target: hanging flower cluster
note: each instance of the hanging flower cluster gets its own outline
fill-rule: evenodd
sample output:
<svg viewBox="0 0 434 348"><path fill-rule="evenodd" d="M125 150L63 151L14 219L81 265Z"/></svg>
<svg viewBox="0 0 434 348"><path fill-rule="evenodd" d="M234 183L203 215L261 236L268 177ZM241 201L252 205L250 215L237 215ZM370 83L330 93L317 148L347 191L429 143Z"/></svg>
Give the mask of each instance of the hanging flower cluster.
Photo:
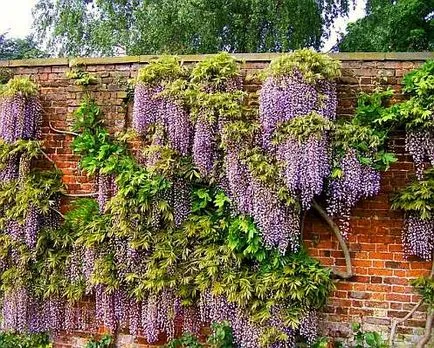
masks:
<svg viewBox="0 0 434 348"><path fill-rule="evenodd" d="M323 55L319 55L309 50L301 50L273 61L266 72L266 79L260 92L260 117L262 144L268 155L275 155L280 163L285 185L291 194L300 200L302 208L309 209L313 198L323 191L324 182L330 173L330 163L329 132L331 128L331 122L335 119L337 102L336 87L333 81L340 73L339 63Z"/></svg>
<svg viewBox="0 0 434 348"><path fill-rule="evenodd" d="M138 133L150 141L144 152L146 171L138 170L133 177L123 170L116 181L118 190L105 211L115 220L117 250L124 250L121 255L135 255L131 259L136 261L127 271L121 270L122 256L114 256L114 266L121 274L137 274L137 278L132 277L124 292L131 286L131 282L137 284L135 292L138 303L124 302L121 312L137 313L142 319L129 322L130 332L135 333L141 328L149 342L155 342L163 331L169 338L174 336L175 317L184 315L183 329L194 333L208 320L214 320L210 316L198 317L198 312L207 313L206 307L193 309L192 296L197 293L216 295L212 279L218 276L214 249L221 237L209 235L216 224L221 229L229 223L219 222L231 198L234 217L240 213L251 215L258 228L255 239L260 236L266 248L280 250L276 255L285 255L287 250L297 251L300 244L300 217L288 190L281 192L280 186L273 183L272 173L280 174L272 162L265 174L257 165L258 159L263 160L257 115L247 102L247 94L243 91L238 65L228 54L222 54L197 64L188 75L179 65L168 68L167 59L147 65L139 74L134 107L133 126ZM237 313L238 322L232 322L235 337L243 347L256 347L268 332L263 327L271 327L275 337L268 337L269 341L289 342L295 339L297 324L287 325L290 304L283 300L270 319L252 319L248 312L250 294L237 301L230 293L217 296L231 305ZM96 294L100 309L98 316L105 325L113 329L124 325L115 314L117 290L109 292L106 285L97 288ZM177 274L184 267L198 283L205 271L210 281L209 285L200 285L199 292L193 291L189 282L177 288L170 284L176 284ZM173 111L164 109L160 104L172 101L188 118L192 133L182 130L182 123L164 121L168 115L173 116ZM211 215L209 204L214 202L207 191L193 189L206 183L214 183L229 194L219 196L218 211ZM209 266L199 266L199 273L187 266L196 256L202 255L208 247ZM169 133L183 135L183 141L192 145L181 151ZM150 178L159 188L151 186L144 192L142 187ZM190 230L186 238L173 244L179 234ZM192 250L192 254L178 260L173 255L184 255L183 250ZM310 305L303 304L300 317L310 310ZM269 309L264 308L263 317L269 317ZM258 150L256 157L250 150L256 146ZM192 199L192 192L196 192L199 201ZM261 245L259 253L269 253ZM151 243L147 230L153 231ZM225 252L221 251L221 257L226 259ZM160 68L166 74L159 75ZM153 89L153 97L147 91ZM297 314L292 320L299 321ZM184 283L189 278L184 274ZM159 181L164 177L170 181ZM108 306L113 309L102 310Z"/></svg>
<svg viewBox="0 0 434 348"><path fill-rule="evenodd" d="M190 153L191 149L192 131L192 125L188 114L181 103L177 99L161 94L166 84L185 75L185 69L180 65L175 57L166 56L162 58L157 62L152 62L144 69L140 70L137 80L134 99L133 118L133 127L140 135L148 135L152 126L163 131L161 136L167 139L171 147L182 155L186 155Z"/></svg>
<svg viewBox="0 0 434 348"><path fill-rule="evenodd" d="M5 240L0 251L1 285L8 290L3 297L3 324L5 328L24 331L88 330L102 325L111 331L127 330L134 335L144 335L149 343L175 336L175 327L194 334L211 322L229 321L236 343L242 348L295 346L300 337L311 344L317 335L317 314L333 287L330 272L303 252L301 246L301 216L327 187L329 212L348 221L350 209L361 199L377 194L379 186L379 171L395 159L384 150L387 134L362 122L363 107L352 122L335 123L336 89L334 80L339 74L339 64L325 56L304 50L274 61L266 72L266 80L260 94L259 111L248 92L243 92L243 81L238 63L227 53L207 58L189 69L172 56L152 62L139 72L134 97L133 128L145 142L138 160L128 150L128 135L113 137L103 126L101 110L92 99L89 90L75 113L73 151L81 156L80 169L96 178L96 199L76 200L62 223L46 212L58 209L53 203L59 192L58 177L29 178L29 163L19 158L17 170L2 174L4 189L11 193L27 187L23 192L41 192L37 197L3 201L0 193L0 206L5 217L0 219L1 238ZM22 153L29 159L33 149L22 134L18 139L4 140L0 155L9 158ZM95 297L93 321L77 303L86 296ZM19 115L2 106L0 115ZM11 286L14 279L21 279L16 288ZM27 271L18 276L21 263Z"/></svg>
<svg viewBox="0 0 434 348"><path fill-rule="evenodd" d="M406 132L406 149L413 157L416 169L416 175L420 180L423 176L426 159L434 166L434 154L433 150L434 140L434 128L432 106L432 102L434 87L432 80L432 76L434 72L434 61L427 61L422 67L411 72L404 77L403 84L403 91L411 97L408 100L400 104L398 112L405 126Z"/></svg>
<svg viewBox="0 0 434 348"><path fill-rule="evenodd" d="M40 130L41 116L41 107L37 93L38 92L35 84L27 78L13 78L6 84L1 86L0 91L0 139L7 143L12 144L19 140L33 140L38 138ZM22 167L28 167L26 158L22 157L17 153L6 160L7 165L0 171L0 178L4 181L17 179L19 175L20 160L22 163Z"/></svg>
<svg viewBox="0 0 434 348"><path fill-rule="evenodd" d="M297 51L290 55L286 55L273 61L265 72L266 79L261 89L260 98L260 118L263 146L267 149L272 148L273 134L280 124L287 122L297 117L304 117L314 112L329 120L334 120L336 115L337 97L334 79L340 75L340 62L331 59L324 55L320 55L310 50L306 49Z"/></svg>
<svg viewBox="0 0 434 348"><path fill-rule="evenodd" d="M17 77L8 81L8 83L0 87L0 116L1 120L0 129L0 137L4 142L12 143L20 139L27 140L33 140L39 138L40 132L42 110L38 95L38 91L36 86L29 78L23 78Z"/></svg>
<svg viewBox="0 0 434 348"><path fill-rule="evenodd" d="M304 209L308 209L314 197L322 192L324 181L330 174L330 153L328 137L328 133L332 128L333 124L325 118L314 111L313 113L292 119L287 122L281 123L276 131L274 137L276 145L276 157L282 165L282 174L286 185L289 191L294 196L299 198Z"/></svg>
<svg viewBox="0 0 434 348"><path fill-rule="evenodd" d="M405 187L395 198L393 207L404 210L406 214L402 237L404 248L407 254L417 256L427 260L431 260L434 249L433 232L433 219L430 211L433 206L431 185L433 185L432 168L425 171L428 163L434 166L434 129L432 105L434 90L432 79L434 72L434 61L428 61L419 68L406 75L403 80L403 91L409 95L409 99L393 107L393 111L400 119L406 130L406 150L412 155L415 166L417 180Z"/></svg>
<svg viewBox="0 0 434 348"><path fill-rule="evenodd" d="M259 197L253 201L261 205L261 209L255 210L253 215L262 229L265 243L285 251L288 245L293 252L300 247L300 224L301 218L300 209L309 209L313 199L323 191L324 182L330 173L330 158L329 133L332 128L332 122L335 118L337 102L336 89L334 80L340 73L339 63L323 55L317 54L309 50L301 50L289 55L285 55L273 61L264 73L265 79L259 95L259 146L265 158L274 158L278 169L274 175L281 183L272 191L267 187L263 187L263 192L267 192L267 196ZM277 203L282 197L282 190L299 204ZM271 217L270 210L277 215Z"/></svg>
<svg viewBox="0 0 434 348"><path fill-rule="evenodd" d="M408 255L413 255L421 258L425 260L431 260L434 249L434 227L431 209L434 205L434 173L432 168L424 172L424 179L415 181L411 183L397 194L393 201L392 208L404 210L406 214L403 229L402 240L403 238L404 249Z"/></svg>
<svg viewBox="0 0 434 348"><path fill-rule="evenodd" d="M362 121L365 117L360 106L359 113L349 122L338 124L333 134L333 154L334 164L327 189L327 210L331 216L338 217L341 229L344 234L348 234L350 227L350 222L351 210L360 200L377 195L380 189L380 170L386 170L396 159L392 154L385 152L385 148L387 139L387 132L373 128L371 124L364 124L371 121ZM381 117L381 112L376 116Z"/></svg>
<svg viewBox="0 0 434 348"><path fill-rule="evenodd" d="M53 210L58 209L61 184L57 173L39 173L31 171L31 160L41 156L41 145L36 139L40 136L41 116L41 108L36 85L27 78L14 78L0 88L0 190L1 194L0 207L1 214L0 223L0 234L2 241L1 251L2 287L4 298L2 302L2 330L10 330L40 332L54 328L61 318L53 319L59 307L54 304L57 298L47 295L47 301L43 303L36 290L37 284L30 283L31 275L34 270L32 263L44 247L37 244L44 229L55 228L58 224L57 214Z"/></svg>

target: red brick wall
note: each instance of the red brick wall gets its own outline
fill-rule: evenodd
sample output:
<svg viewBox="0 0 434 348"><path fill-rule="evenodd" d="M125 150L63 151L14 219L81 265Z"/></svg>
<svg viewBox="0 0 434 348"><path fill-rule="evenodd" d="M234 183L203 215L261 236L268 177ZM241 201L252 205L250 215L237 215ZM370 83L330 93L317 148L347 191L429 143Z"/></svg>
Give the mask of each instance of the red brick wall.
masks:
<svg viewBox="0 0 434 348"><path fill-rule="evenodd" d="M404 133L397 132L390 145L398 155L400 161L382 176L382 191L377 197L362 202L354 209L351 223L352 229L348 242L351 253L355 276L350 280L337 282L337 289L332 295L324 312L322 325L325 334L335 337L345 337L350 333L351 322L361 322L366 330L376 330L388 334L391 318L404 316L419 299L409 284L410 279L429 273L430 264L413 259L407 260L404 256L401 241L402 214L390 210L390 197L398 188L403 186L414 174L411 158L404 151ZM63 179L70 193L85 193L93 190L93 182L77 170L77 158L70 151L71 136L54 133L48 126L50 121L55 128L67 129L71 122L71 114L82 98L82 89L66 78L65 74L69 69L67 59L1 62L0 64L11 68L15 74L32 76L40 85L44 111L43 136L47 153L64 173ZM427 58L434 58L431 54L342 54L335 57L342 60L343 75L339 82L339 115L352 115L357 94L361 90L371 90L380 84L396 89L396 99L400 100L400 81L405 73L418 66ZM86 70L95 74L101 82L91 88L93 95L104 111L105 121L112 131L124 129L130 125L131 105L126 103L126 80L135 76L139 67L144 65L149 57L130 57L126 58L87 59ZM325 265L344 266L344 258L337 241L328 228L313 212L306 217L305 238L311 254ZM426 307L398 329L398 338L406 348L423 332ZM244 55L246 62L243 67L244 73L252 73L267 65L272 55ZM82 347L84 340L77 337L86 333L77 333L73 335L65 335L59 338L56 347ZM118 346L136 348L131 337L121 336ZM245 87L254 91L259 86L252 84ZM183 57L192 62L201 57Z"/></svg>

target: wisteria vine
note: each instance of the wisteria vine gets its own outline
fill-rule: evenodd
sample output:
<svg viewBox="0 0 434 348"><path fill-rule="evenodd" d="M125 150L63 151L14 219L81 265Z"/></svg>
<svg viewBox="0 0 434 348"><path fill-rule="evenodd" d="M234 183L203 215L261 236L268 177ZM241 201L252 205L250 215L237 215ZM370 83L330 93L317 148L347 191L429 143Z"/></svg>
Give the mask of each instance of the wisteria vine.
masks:
<svg viewBox="0 0 434 348"><path fill-rule="evenodd" d="M317 336L318 314L333 286L330 271L304 253L302 240L303 216L324 192L328 213L339 221L344 234L349 234L351 209L362 199L377 195L380 187L380 173L397 159L385 150L397 109L383 107L390 92L361 95L355 117L350 120L336 120L337 94L335 80L340 74L340 64L326 56L302 49L273 61L263 74L265 80L259 94L259 108L255 102L255 96L244 91L240 63L225 53L205 59L192 67L186 66L175 57L164 57L149 64L140 71L136 79L132 124L135 134L112 135L105 129L101 110L88 90L74 114L74 123L68 135L74 137L72 148L80 157L80 169L95 179L95 198L75 200L66 214L59 213L59 198L63 189L58 172L34 173L31 160L41 155L40 132L41 110L36 87L30 80L13 79L0 90L0 211L0 260L2 303L2 329L29 332L96 329L101 326L112 332L127 330L134 336L143 335L149 343L173 338L183 332L196 335L203 326L215 322L229 322L236 345L242 347L294 347L300 339L312 344ZM432 253L433 218L416 205L408 209L404 242L409 253L428 259ZM416 132L418 121L412 121L406 147L415 157L418 166L430 156L430 127L423 127L423 136ZM418 170L420 181L409 192L413 195L432 175ZM416 114L407 107L399 108L399 117L410 118ZM140 155L131 150L131 138L142 143ZM96 299L90 306L94 316L79 301L88 297ZM413 104L425 109L426 105L412 100Z"/></svg>
<svg viewBox="0 0 434 348"><path fill-rule="evenodd" d="M406 129L406 149L413 158L416 171L416 180L403 189L397 195L394 200L393 208L402 209L406 214L402 237L403 242L407 255L412 255L431 261L434 248L433 231L434 233L433 219L431 215L431 207L433 207L431 185L433 184L432 167L434 163L433 150L434 141L433 134L434 129L432 105L434 86L432 82L432 76L434 72L434 61L428 61L419 68L406 75L403 81L403 90L409 97L409 99L393 107L394 114L398 115Z"/></svg>
<svg viewBox="0 0 434 348"><path fill-rule="evenodd" d="M2 165L0 169L0 190L1 194L0 205L1 214L0 225L2 243L1 248L2 280L2 330L16 330L22 332L42 332L52 329L59 321L61 317L54 318L57 308L48 306L56 299L49 293L42 296L37 290L37 284L31 283L32 273L37 272L35 260L44 249L38 242L47 229L57 228L59 220L55 211L59 205L59 195L62 189L59 174L55 172L35 172L30 169L32 160L42 156L41 144L38 140L40 133L42 110L36 85L28 78L15 77L0 88L0 155Z"/></svg>

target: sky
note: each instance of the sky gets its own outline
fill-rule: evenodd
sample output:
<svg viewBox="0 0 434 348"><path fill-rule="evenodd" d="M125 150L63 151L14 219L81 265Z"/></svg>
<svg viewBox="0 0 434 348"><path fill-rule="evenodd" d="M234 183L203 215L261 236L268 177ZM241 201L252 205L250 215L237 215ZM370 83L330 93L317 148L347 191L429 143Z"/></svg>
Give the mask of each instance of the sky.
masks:
<svg viewBox="0 0 434 348"><path fill-rule="evenodd" d="M9 37L18 37L23 38L29 34L31 30L32 20L31 10L37 0L0 0L1 7L0 16L0 33L8 32ZM357 4L356 9L352 10L349 15L349 19L339 19L335 24L335 29L330 38L326 43L323 50L328 51L335 44L338 37L337 32L344 32L347 23L356 20L364 16L364 7L367 0L357 0Z"/></svg>
<svg viewBox="0 0 434 348"><path fill-rule="evenodd" d="M31 10L37 0L0 0L1 7L0 16L0 33L7 32L9 33L9 37L18 37L22 38L29 34L31 29L32 21L32 17Z"/></svg>

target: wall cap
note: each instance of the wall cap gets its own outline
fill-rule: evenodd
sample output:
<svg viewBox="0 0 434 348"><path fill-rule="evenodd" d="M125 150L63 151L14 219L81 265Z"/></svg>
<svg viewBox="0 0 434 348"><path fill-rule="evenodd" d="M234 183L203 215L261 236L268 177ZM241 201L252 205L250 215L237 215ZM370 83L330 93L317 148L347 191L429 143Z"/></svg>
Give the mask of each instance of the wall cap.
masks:
<svg viewBox="0 0 434 348"><path fill-rule="evenodd" d="M434 52L341 52L339 53L330 53L330 57L343 61L422 61L434 59ZM96 57L87 57L79 58L80 63L87 65L129 64L138 63L148 63L149 61L158 57L158 55L143 55L139 56ZM75 58L47 58L45 59L6 60L0 61L0 67L21 67L44 66L69 66L71 61ZM281 53L240 53L232 55L240 60L251 62L267 62L281 55ZM213 54L201 54L199 55L179 55L180 60L187 62L194 62L202 60Z"/></svg>

